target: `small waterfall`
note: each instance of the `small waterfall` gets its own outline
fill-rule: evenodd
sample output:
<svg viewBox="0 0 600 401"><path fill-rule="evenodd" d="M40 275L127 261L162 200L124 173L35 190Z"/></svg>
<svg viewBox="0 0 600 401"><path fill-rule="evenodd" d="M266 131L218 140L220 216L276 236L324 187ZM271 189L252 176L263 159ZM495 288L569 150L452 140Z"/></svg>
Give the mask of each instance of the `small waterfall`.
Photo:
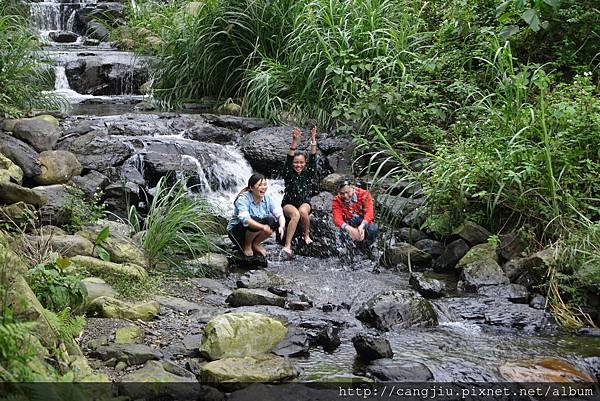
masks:
<svg viewBox="0 0 600 401"><path fill-rule="evenodd" d="M30 14L32 25L42 31L61 30L61 8L62 4L59 2L41 2L39 3L30 3Z"/></svg>
<svg viewBox="0 0 600 401"><path fill-rule="evenodd" d="M65 66L61 65L57 65L59 66L55 66L55 84L54 89L58 91L59 90L69 90L70 88L68 80L66 74Z"/></svg>

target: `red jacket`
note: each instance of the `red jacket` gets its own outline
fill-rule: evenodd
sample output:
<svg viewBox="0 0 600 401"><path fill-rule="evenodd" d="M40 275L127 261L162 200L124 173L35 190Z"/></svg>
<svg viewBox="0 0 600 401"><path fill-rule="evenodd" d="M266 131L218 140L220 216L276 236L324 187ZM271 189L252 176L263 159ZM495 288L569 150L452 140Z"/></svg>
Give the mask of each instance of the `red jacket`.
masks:
<svg viewBox="0 0 600 401"><path fill-rule="evenodd" d="M355 193L352 200L348 203L344 202L340 195L335 196L332 202L332 211L334 224L339 227L350 220L353 214L359 215L370 224L373 223L374 217L373 199L369 191L356 187L355 188Z"/></svg>

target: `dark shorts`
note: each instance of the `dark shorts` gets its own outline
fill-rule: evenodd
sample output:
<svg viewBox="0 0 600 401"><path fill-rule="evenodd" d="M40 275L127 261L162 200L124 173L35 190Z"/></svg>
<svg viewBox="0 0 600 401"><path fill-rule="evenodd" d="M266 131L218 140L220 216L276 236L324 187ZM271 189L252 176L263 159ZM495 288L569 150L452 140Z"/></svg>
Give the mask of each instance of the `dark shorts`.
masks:
<svg viewBox="0 0 600 401"><path fill-rule="evenodd" d="M247 231L255 232L259 231L245 226L241 222L229 229L228 232L228 236L236 248L242 250ZM270 226L273 231L276 231L278 227L278 222L276 218L272 216L268 216L263 218L251 218L255 221L261 224L266 224Z"/></svg>
<svg viewBox="0 0 600 401"><path fill-rule="evenodd" d="M296 203L284 200L282 203L282 207L283 207L289 204L297 208L298 209L301 205L305 203L309 205L311 208L312 211L312 206L310 202L311 198L309 197L307 197L307 198L301 201L299 202L301 203Z"/></svg>

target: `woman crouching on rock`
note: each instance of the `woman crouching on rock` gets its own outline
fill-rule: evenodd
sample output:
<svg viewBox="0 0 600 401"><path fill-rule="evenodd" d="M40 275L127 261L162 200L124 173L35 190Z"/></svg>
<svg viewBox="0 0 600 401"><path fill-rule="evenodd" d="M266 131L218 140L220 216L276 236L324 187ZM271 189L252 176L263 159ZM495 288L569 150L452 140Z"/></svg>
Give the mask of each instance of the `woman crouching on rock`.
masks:
<svg viewBox="0 0 600 401"><path fill-rule="evenodd" d="M234 202L234 210L233 215L227 226L228 236L237 247L247 256L259 255L266 256L266 249L260 244L277 230L282 238L285 230L285 218L281 207L275 203L267 193L267 180L262 174L254 174L249 178L247 187L241 190Z"/></svg>
<svg viewBox="0 0 600 401"><path fill-rule="evenodd" d="M316 160L317 146L316 137L317 131L315 125L310 130L311 138L311 142L310 153L307 160L305 154L296 150L301 134L300 128L294 128L292 135L292 141L288 151L283 176L285 184L285 191L282 204L284 214L289 218L283 250L289 258L292 254L291 243L300 219L302 221L304 242L308 245L313 242L309 235L310 227L310 222L309 213L311 212L310 197L310 188L311 182L315 175L317 165Z"/></svg>

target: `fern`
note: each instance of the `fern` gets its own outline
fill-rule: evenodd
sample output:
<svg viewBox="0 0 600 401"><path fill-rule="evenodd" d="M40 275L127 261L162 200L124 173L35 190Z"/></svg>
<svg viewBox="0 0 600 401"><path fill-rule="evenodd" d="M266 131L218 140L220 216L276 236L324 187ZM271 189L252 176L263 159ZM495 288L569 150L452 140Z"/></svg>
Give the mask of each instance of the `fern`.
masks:
<svg viewBox="0 0 600 401"><path fill-rule="evenodd" d="M48 310L44 310L44 315L50 326L57 334L60 340L64 341L72 338L78 336L85 327L86 321L84 317L79 315L77 316L72 316L70 308L66 308L57 313Z"/></svg>
<svg viewBox="0 0 600 401"><path fill-rule="evenodd" d="M31 344L31 330L34 323L27 323L5 322L0 327L0 381L28 381L32 379L32 373L28 363L37 356Z"/></svg>

